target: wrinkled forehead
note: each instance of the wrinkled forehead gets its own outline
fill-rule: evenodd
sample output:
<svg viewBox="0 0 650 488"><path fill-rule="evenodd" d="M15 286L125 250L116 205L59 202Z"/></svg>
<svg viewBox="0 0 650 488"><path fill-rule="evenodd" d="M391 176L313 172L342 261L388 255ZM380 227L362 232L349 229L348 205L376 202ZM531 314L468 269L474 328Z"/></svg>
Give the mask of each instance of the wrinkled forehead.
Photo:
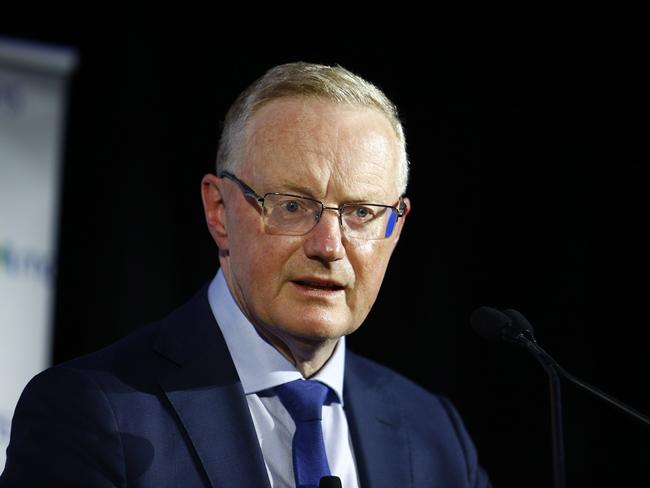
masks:
<svg viewBox="0 0 650 488"><path fill-rule="evenodd" d="M241 168L242 175L259 185L265 185L264 191L282 191L293 188L308 188L314 197L323 198L327 196L359 200L397 198L399 189L400 161L400 144L388 119L383 113L370 108L304 98L300 99L282 99L271 102L261 108L250 120L244 135L244 155Z"/></svg>

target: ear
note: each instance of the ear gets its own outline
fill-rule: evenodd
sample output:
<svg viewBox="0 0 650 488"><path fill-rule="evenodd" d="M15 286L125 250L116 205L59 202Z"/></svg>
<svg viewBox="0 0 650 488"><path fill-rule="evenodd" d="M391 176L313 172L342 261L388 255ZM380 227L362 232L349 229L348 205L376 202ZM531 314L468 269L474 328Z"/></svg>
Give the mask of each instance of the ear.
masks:
<svg viewBox="0 0 650 488"><path fill-rule="evenodd" d="M225 202L223 196L223 180L212 174L208 174L203 177L201 185L201 192L205 218L210 233L222 253L228 251L228 235L226 223L225 206Z"/></svg>
<svg viewBox="0 0 650 488"><path fill-rule="evenodd" d="M411 207L410 199L404 196L403 201L405 206L404 209L403 214L398 220L396 228L394 232L395 234L395 245L398 242L404 225L405 224L406 216L410 213Z"/></svg>

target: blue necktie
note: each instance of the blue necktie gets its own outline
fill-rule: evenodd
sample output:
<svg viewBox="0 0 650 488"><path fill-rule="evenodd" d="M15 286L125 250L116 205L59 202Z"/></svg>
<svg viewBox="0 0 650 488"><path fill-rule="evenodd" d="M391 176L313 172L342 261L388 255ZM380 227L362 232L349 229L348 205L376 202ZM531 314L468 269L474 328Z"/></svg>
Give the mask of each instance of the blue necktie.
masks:
<svg viewBox="0 0 650 488"><path fill-rule="evenodd" d="M276 387L277 394L294 421L296 426L293 442L293 463L296 488L318 488L321 477L330 475L323 439L321 417L322 406L327 396L329 389L326 385L317 381L309 380L296 380Z"/></svg>

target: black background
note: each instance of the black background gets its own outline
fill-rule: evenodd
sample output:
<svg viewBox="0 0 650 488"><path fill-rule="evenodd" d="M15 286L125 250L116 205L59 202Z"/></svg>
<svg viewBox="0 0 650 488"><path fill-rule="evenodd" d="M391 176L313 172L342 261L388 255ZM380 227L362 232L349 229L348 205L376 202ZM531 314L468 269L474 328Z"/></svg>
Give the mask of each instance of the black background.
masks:
<svg viewBox="0 0 650 488"><path fill-rule="evenodd" d="M199 194L201 176L212 169L222 117L237 94L272 65L295 60L340 64L378 84L401 109L413 172L408 194L414 206L376 305L364 326L348 339L350 348L389 365L430 389L449 395L461 412L496 487L551 487L550 424L546 374L526 351L484 341L469 329L469 314L480 305L519 309L535 324L537 339L566 369L646 413L650 412L648 341L648 320L644 313L648 278L647 238L650 69L645 17L621 5L595 13L592 6L513 3L450 7L440 3L422 10L325 4L309 8L177 4L167 7L120 1L72 9L26 1L0 13L0 34L74 46L82 60L70 84L58 266L54 363L103 347L144 323L161 317L191 295L216 272L217 252L204 226ZM650 430L567 384L563 389L569 486L649 486Z"/></svg>

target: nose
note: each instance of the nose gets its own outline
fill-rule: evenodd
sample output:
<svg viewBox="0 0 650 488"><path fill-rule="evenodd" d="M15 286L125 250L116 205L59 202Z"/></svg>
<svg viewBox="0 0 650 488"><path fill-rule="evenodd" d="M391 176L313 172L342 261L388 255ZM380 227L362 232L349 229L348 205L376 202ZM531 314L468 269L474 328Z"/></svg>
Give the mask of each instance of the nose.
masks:
<svg viewBox="0 0 650 488"><path fill-rule="evenodd" d="M308 257L319 260L323 262L330 262L339 260L343 258L345 254L345 250L342 240L342 230L340 225L338 213L336 209L325 209L316 225L306 236L304 243L305 252Z"/></svg>

